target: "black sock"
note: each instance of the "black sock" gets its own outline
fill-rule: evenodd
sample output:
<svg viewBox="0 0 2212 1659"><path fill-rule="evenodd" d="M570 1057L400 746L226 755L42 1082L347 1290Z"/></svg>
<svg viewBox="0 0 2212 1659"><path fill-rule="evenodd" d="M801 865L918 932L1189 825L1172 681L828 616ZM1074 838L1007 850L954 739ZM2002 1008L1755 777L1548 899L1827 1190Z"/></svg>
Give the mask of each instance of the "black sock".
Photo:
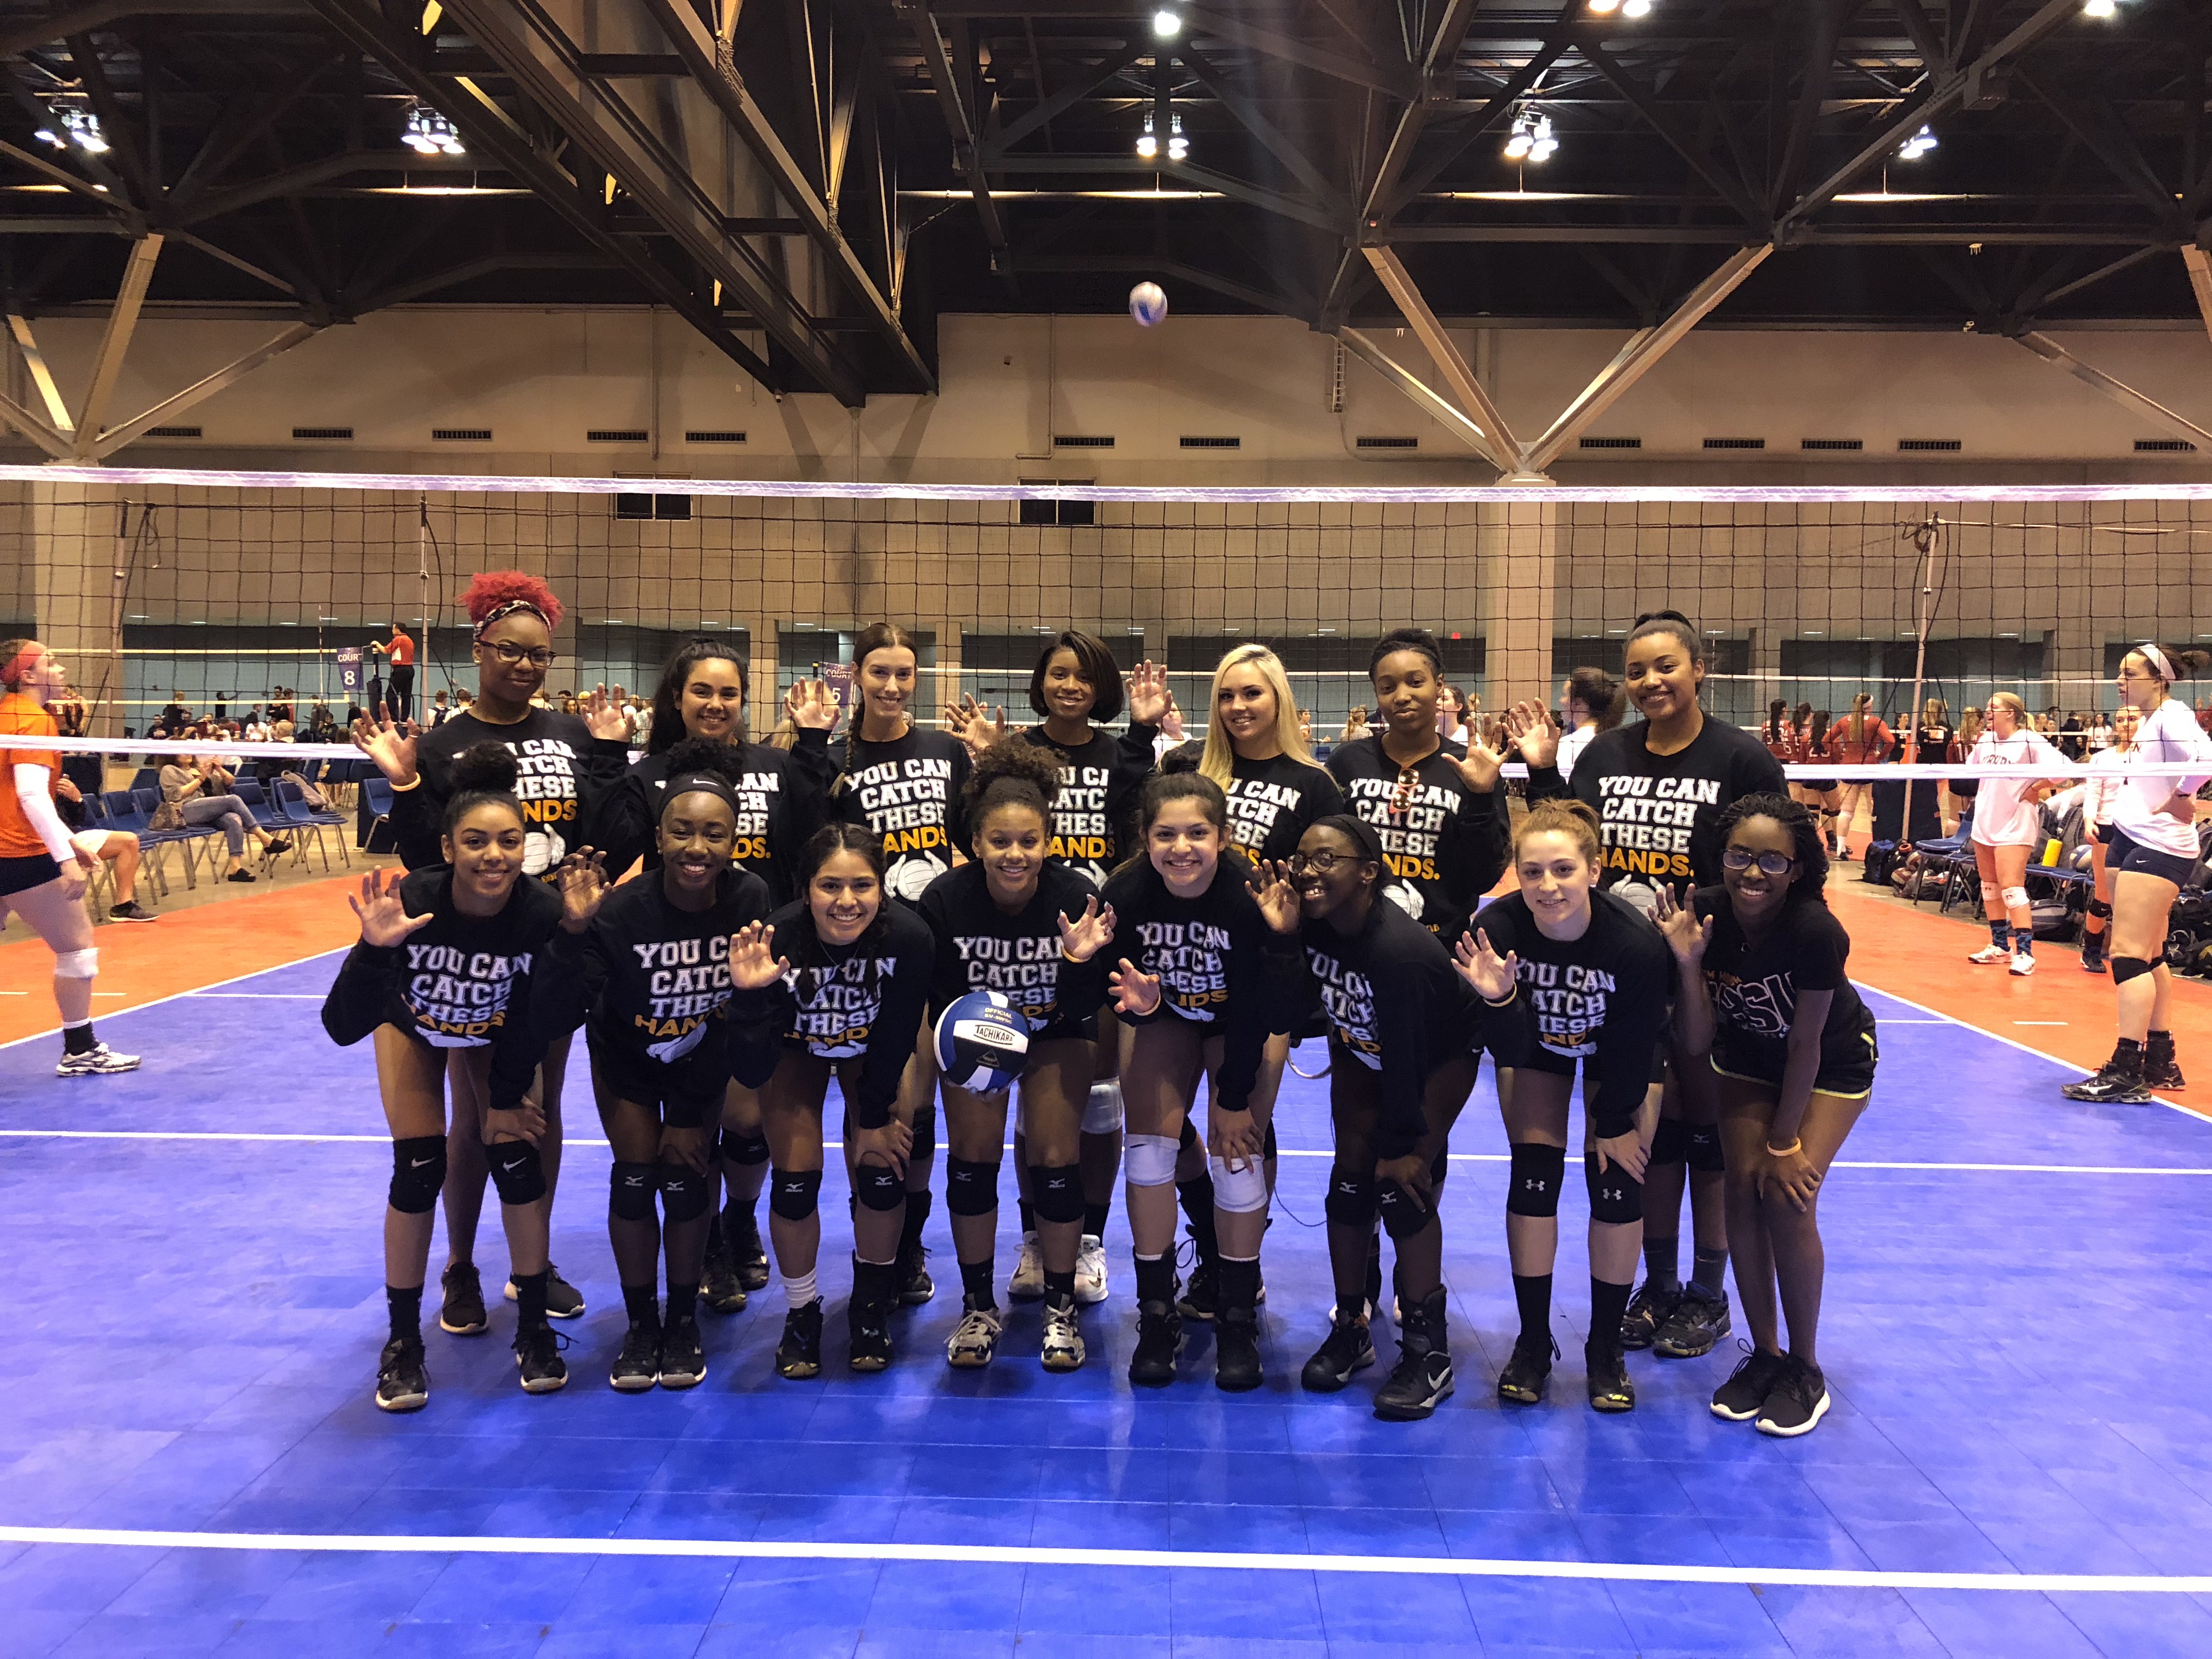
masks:
<svg viewBox="0 0 2212 1659"><path fill-rule="evenodd" d="M626 1315L631 1322L658 1322L659 1314L656 1284L650 1282L636 1285L624 1285L622 1289ZM674 1307L674 1298L672 1293L671 1306Z"/></svg>
<svg viewBox="0 0 2212 1659"><path fill-rule="evenodd" d="M2160 1054L2170 1057L2175 1053L2174 1039L2171 1031L2154 1030L2148 1032L2143 1051L2148 1054Z"/></svg>
<svg viewBox="0 0 2212 1659"><path fill-rule="evenodd" d="M1048 1268L1043 1274L1047 1301L1056 1305L1072 1303L1073 1298L1075 1271L1072 1268L1061 1273Z"/></svg>
<svg viewBox="0 0 2212 1659"><path fill-rule="evenodd" d="M2008 921L2002 918L1990 920L1988 924L1994 945L2000 949L2010 949L2011 932Z"/></svg>
<svg viewBox="0 0 2212 1659"><path fill-rule="evenodd" d="M512 1273L511 1279L517 1291L519 1332L544 1328L548 1322L546 1310L550 1268L529 1274Z"/></svg>
<svg viewBox="0 0 2212 1659"><path fill-rule="evenodd" d="M1512 1274L1512 1283L1520 1319L1520 1338L1526 1342L1548 1344L1550 1312L1553 1280L1553 1275L1525 1276Z"/></svg>
<svg viewBox="0 0 2212 1659"><path fill-rule="evenodd" d="M1033 1206L1026 1197L1018 1200L1018 1208L1021 1230L1024 1235L1034 1235L1037 1231L1036 1219Z"/></svg>
<svg viewBox="0 0 2212 1659"><path fill-rule="evenodd" d="M2144 1046L2132 1039L2122 1037L2118 1040L2114 1053L2109 1064L2111 1067L2132 1079L2140 1079L2144 1070L2145 1052Z"/></svg>
<svg viewBox="0 0 2212 1659"><path fill-rule="evenodd" d="M932 1211L933 1194L927 1191L908 1191L906 1196L906 1208L899 1248L902 1254L912 1254L921 1247L923 1228Z"/></svg>
<svg viewBox="0 0 2212 1659"><path fill-rule="evenodd" d="M1090 1237L1102 1238L1111 1211L1110 1201L1085 1205L1082 1229L1084 1234Z"/></svg>
<svg viewBox="0 0 2212 1659"><path fill-rule="evenodd" d="M1170 1255L1150 1259L1138 1255L1134 1261L1139 1301L1172 1304L1175 1296L1176 1280L1174 1261Z"/></svg>
<svg viewBox="0 0 2212 1659"><path fill-rule="evenodd" d="M1195 1179L1177 1184L1178 1200L1186 1217L1200 1265L1212 1265L1220 1258L1215 1227L1215 1188L1209 1172L1201 1172Z"/></svg>
<svg viewBox="0 0 2212 1659"><path fill-rule="evenodd" d="M1613 1284L1593 1276L1590 1280L1591 1292L1590 1344L1614 1351L1620 1348L1621 1325L1632 1292L1632 1285Z"/></svg>
<svg viewBox="0 0 2212 1659"><path fill-rule="evenodd" d="M1223 1315L1239 1310L1249 1316L1255 1310L1260 1279L1260 1266L1257 1259L1240 1260L1223 1256L1219 1261L1219 1285L1218 1309Z"/></svg>
<svg viewBox="0 0 2212 1659"><path fill-rule="evenodd" d="M1728 1252L1725 1247L1711 1250L1699 1245L1696 1249L1692 1280L1694 1286L1711 1299L1726 1299L1726 1284L1725 1276Z"/></svg>
<svg viewBox="0 0 2212 1659"><path fill-rule="evenodd" d="M987 1257L978 1262L961 1261L959 1267L966 1303L969 1307L986 1310L994 1310L996 1306L993 1287L994 1274L994 1257Z"/></svg>
<svg viewBox="0 0 2212 1659"><path fill-rule="evenodd" d="M1681 1289L1679 1270L1679 1237L1673 1234L1662 1237L1647 1232L1644 1243L1646 1275L1655 1291L1673 1293Z"/></svg>
<svg viewBox="0 0 2212 1659"><path fill-rule="evenodd" d="M696 1283L681 1284L671 1279L668 1289L666 1322L672 1325L682 1319L695 1318L700 1287Z"/></svg>
<svg viewBox="0 0 2212 1659"><path fill-rule="evenodd" d="M72 1055L90 1053L96 1048L97 1042L91 1023L88 1020L80 1024L64 1026L63 1030L65 1054Z"/></svg>
<svg viewBox="0 0 2212 1659"><path fill-rule="evenodd" d="M391 1337L409 1341L419 1340L421 1335L422 1286L398 1287L386 1285Z"/></svg>

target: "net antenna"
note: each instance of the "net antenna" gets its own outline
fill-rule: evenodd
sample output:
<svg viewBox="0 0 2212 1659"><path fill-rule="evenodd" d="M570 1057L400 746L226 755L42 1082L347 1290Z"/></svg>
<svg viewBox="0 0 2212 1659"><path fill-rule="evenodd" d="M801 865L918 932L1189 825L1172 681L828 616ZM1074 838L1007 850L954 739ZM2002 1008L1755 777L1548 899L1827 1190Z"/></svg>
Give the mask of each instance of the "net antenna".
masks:
<svg viewBox="0 0 2212 1659"><path fill-rule="evenodd" d="M1911 734L1906 751L1911 759L1917 761L1924 687L1928 641L1938 596L1935 578L1941 532L1941 520L1931 517L1911 527L1907 533L1917 550L1916 580L1917 588L1915 663L1912 695L1906 715ZM1910 772L1905 777L1900 831L1908 840L1911 833L1913 781Z"/></svg>
<svg viewBox="0 0 2212 1659"><path fill-rule="evenodd" d="M422 702L417 706L410 696L411 712L427 717L428 700L432 695L429 681L428 645L432 630L430 559L432 538L428 516L427 494L418 495L418 528L417 541L418 625L423 636L418 655L423 658L421 693ZM419 722L427 729L427 718Z"/></svg>

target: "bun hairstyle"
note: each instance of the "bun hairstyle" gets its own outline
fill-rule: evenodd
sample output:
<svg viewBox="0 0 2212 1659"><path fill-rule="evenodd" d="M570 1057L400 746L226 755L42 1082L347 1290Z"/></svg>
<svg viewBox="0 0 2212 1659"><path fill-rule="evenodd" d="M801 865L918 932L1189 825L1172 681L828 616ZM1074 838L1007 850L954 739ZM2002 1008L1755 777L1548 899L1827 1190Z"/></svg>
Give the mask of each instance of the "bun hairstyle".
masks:
<svg viewBox="0 0 2212 1659"><path fill-rule="evenodd" d="M1425 629L1409 627L1391 630L1377 641L1370 654L1369 672L1371 681L1382 660L1397 652L1410 651L1425 656L1428 659L1432 675L1442 679L1441 647L1433 634Z"/></svg>
<svg viewBox="0 0 2212 1659"><path fill-rule="evenodd" d="M715 795L729 805L733 818L739 813L735 788L739 772L732 746L708 738L686 738L668 749L669 764L666 787L660 812L663 818L681 793L702 792Z"/></svg>
<svg viewBox="0 0 2212 1659"><path fill-rule="evenodd" d="M980 829L988 814L1006 806L1020 806L1036 811L1043 821L1048 836L1053 827L1052 810L1061 782L1060 767L1049 750L1017 737L1009 737L994 744L975 759L961 801L972 834Z"/></svg>
<svg viewBox="0 0 2212 1659"><path fill-rule="evenodd" d="M523 809L514 793L519 776L519 766L514 752L503 743L488 739L471 745L456 755L449 769L453 789L442 819L442 832L449 837L466 814L484 805L501 805L513 812L518 823L526 823Z"/></svg>
<svg viewBox="0 0 2212 1659"><path fill-rule="evenodd" d="M1522 842L1532 835L1550 832L1565 834L1574 841L1586 862L1595 870L1602 866L1603 858L1601 822L1595 811L1578 799L1554 797L1543 799L1533 804L1512 830L1512 844L1516 859Z"/></svg>
<svg viewBox="0 0 2212 1659"><path fill-rule="evenodd" d="M1568 696L1589 711L1598 731L1612 730L1620 724L1621 718L1620 684L1601 669L1595 667L1580 667L1572 671L1568 679Z"/></svg>
<svg viewBox="0 0 2212 1659"><path fill-rule="evenodd" d="M745 663L734 654L729 641L698 636L681 647L665 665L653 698L651 723L645 752L649 756L672 751L687 738L680 711L681 695L691 672L702 661L720 659L730 662L736 672L742 699L750 694Z"/></svg>
<svg viewBox="0 0 2212 1659"><path fill-rule="evenodd" d="M2212 665L2212 653L2191 647L2164 647L2148 641L2133 648L2132 654L2141 655L2148 668L2165 684L2170 685L2179 680L2197 678ZM0 645L0 658L7 654L6 647Z"/></svg>
<svg viewBox="0 0 2212 1659"><path fill-rule="evenodd" d="M543 580L519 569L479 572L459 597L474 626L474 637L480 640L491 623L516 611L528 611L538 616L550 631L556 628L563 611L559 601Z"/></svg>
<svg viewBox="0 0 2212 1659"><path fill-rule="evenodd" d="M1722 812L1716 828L1723 848L1737 826L1753 817L1774 818L1789 831L1797 869L1788 894L1790 902L1810 901L1826 904L1824 888L1830 864L1821 832L1811 811L1786 795L1753 793L1739 798Z"/></svg>
<svg viewBox="0 0 2212 1659"><path fill-rule="evenodd" d="M1087 718L1095 722L1109 722L1120 716L1125 705L1122 674L1110 650L1103 641L1086 632L1069 629L1044 644L1036 661L1028 690L1028 701L1032 711L1042 718L1050 714L1044 693L1046 671L1053 656L1063 649L1074 654L1079 677L1092 687L1094 701Z"/></svg>
<svg viewBox="0 0 2212 1659"><path fill-rule="evenodd" d="M1706 661L1700 635L1696 625L1680 611L1669 609L1638 615L1624 643L1624 650L1640 639L1659 633L1673 634L1680 641L1693 665L1703 667Z"/></svg>

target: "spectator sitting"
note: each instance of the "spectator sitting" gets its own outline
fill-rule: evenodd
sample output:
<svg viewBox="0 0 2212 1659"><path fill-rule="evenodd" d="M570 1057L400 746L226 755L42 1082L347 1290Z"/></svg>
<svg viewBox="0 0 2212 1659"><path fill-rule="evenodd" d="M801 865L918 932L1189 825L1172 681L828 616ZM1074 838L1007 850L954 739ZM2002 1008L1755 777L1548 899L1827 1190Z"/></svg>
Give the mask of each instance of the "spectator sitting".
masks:
<svg viewBox="0 0 2212 1659"><path fill-rule="evenodd" d="M157 919L137 905L135 899L135 881L140 861L141 844L138 837L131 832L88 827L83 793L65 775L56 781L57 809L70 833L71 843L90 857L115 864L113 900L108 915L111 921L128 922L150 922Z"/></svg>
<svg viewBox="0 0 2212 1659"><path fill-rule="evenodd" d="M290 850L290 842L272 837L258 823L242 800L230 791L235 778L214 756L179 755L160 769L160 787L165 802L178 808L187 826L211 824L222 830L228 848L229 864L225 880L252 883L257 878L244 865L245 843L250 837L264 854L273 856Z"/></svg>

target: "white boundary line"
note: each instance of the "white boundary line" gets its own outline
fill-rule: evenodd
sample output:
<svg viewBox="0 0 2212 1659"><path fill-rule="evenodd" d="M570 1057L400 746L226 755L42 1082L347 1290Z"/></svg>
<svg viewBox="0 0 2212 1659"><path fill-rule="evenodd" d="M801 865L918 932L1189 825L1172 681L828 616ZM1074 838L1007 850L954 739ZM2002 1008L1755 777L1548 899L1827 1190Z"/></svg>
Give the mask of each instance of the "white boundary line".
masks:
<svg viewBox="0 0 2212 1659"><path fill-rule="evenodd" d="M185 998L205 995L215 988L296 967L350 949L349 945L343 945L210 982L208 986L155 998L126 1010L112 1011L106 1018L115 1018ZM62 1028L58 1025L0 1043L0 1051L58 1035Z"/></svg>
<svg viewBox="0 0 2212 1659"><path fill-rule="evenodd" d="M2212 1576L1940 1572L1277 1553L905 1543L380 1534L292 1534L0 1525L0 1541L33 1545L417 1555L479 1555L854 1561L1275 1571L1443 1577L1999 1592L2197 1595L2212 1593Z"/></svg>

